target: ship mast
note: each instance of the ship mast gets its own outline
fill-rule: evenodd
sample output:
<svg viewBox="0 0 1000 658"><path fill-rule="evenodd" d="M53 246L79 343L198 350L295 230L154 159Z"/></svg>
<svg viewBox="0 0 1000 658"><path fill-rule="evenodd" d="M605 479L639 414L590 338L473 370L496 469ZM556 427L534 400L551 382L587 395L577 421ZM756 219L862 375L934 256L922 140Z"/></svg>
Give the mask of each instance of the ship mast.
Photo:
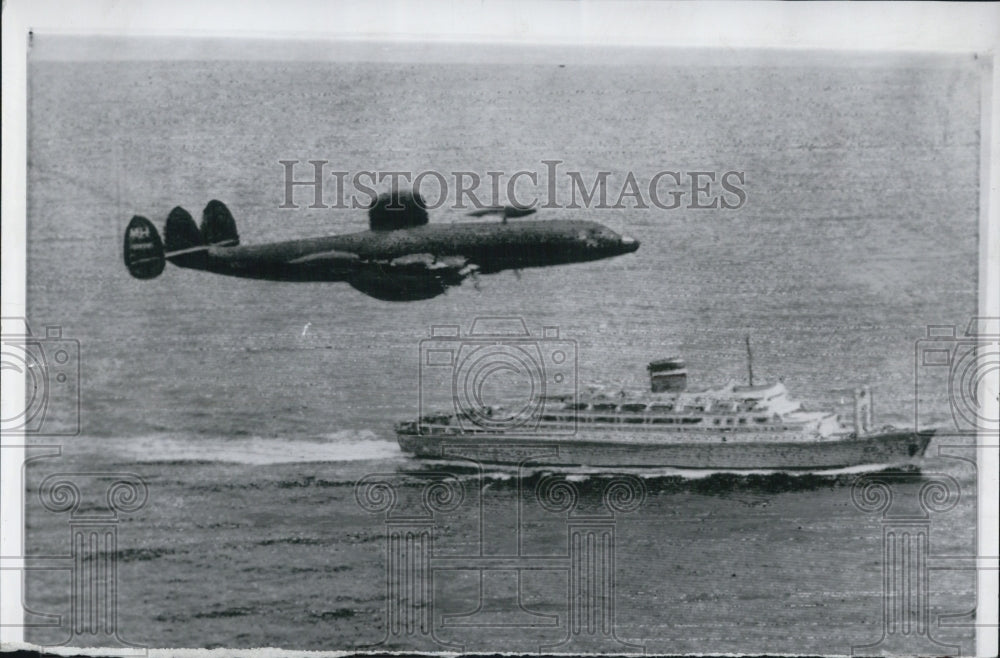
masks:
<svg viewBox="0 0 1000 658"><path fill-rule="evenodd" d="M753 382L752 355L750 343L750 336L748 333L745 338L747 355L747 362L749 381L749 385L753 387Z"/></svg>

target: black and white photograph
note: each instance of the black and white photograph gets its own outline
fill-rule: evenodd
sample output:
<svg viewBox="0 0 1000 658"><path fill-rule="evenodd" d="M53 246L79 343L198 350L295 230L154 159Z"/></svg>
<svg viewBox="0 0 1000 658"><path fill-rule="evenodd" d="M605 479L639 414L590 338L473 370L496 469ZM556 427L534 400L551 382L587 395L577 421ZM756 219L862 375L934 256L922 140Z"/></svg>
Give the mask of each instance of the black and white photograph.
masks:
<svg viewBox="0 0 1000 658"><path fill-rule="evenodd" d="M149 4L88 3L90 14L53 1L45 11L4 7L2 650L36 655L155 656L412 653L988 656L997 651L997 480L1000 343L996 66L1000 13L994 6L788 6L778 3L398 3L182 4L175 14Z"/></svg>

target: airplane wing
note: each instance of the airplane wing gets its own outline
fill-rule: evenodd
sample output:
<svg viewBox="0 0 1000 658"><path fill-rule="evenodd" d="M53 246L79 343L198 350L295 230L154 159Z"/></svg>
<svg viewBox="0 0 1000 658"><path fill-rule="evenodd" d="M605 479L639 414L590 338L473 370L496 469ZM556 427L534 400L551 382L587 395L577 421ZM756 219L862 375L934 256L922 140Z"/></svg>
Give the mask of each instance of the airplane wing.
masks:
<svg viewBox="0 0 1000 658"><path fill-rule="evenodd" d="M294 267L298 272L314 270L324 277L332 275L346 281L354 288L372 297L387 301L408 301L432 298L444 293L448 287L459 285L466 278L479 269L462 256L437 257L430 253L415 253L389 259L363 259L354 253L336 250L308 254L286 261L285 265Z"/></svg>
<svg viewBox="0 0 1000 658"><path fill-rule="evenodd" d="M481 217L492 214L499 215L505 218L514 218L526 216L535 213L537 209L533 208L507 205L509 206L491 206L482 208L467 213L468 216Z"/></svg>
<svg viewBox="0 0 1000 658"><path fill-rule="evenodd" d="M372 297L386 301L409 301L432 298L444 293L448 287L459 285L479 268L464 257L437 257L429 253L418 253L387 260L374 260L361 263L354 276L349 279L350 286Z"/></svg>

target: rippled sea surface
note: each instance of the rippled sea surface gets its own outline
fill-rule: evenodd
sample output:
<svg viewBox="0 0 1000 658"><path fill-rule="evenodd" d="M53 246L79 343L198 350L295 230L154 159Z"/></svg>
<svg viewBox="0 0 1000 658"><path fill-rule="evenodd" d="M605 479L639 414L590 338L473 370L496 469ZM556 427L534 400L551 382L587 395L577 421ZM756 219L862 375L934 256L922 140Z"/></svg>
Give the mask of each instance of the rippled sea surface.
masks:
<svg viewBox="0 0 1000 658"><path fill-rule="evenodd" d="M626 56L613 65L557 60L521 64L216 61L32 62L29 73L28 304L33 331L59 324L63 337L79 341L80 435L56 440L63 454L28 466L28 554L67 554L71 517L42 508L36 491L49 473L135 473L148 485L148 502L117 523L117 624L122 638L147 646L352 648L379 643L390 625L385 514L360 506L354 483L373 472L396 477L400 499L419 506L420 470L454 471L454 465L419 465L397 450L391 425L417 413L419 346L436 323L468 326L476 316L522 316L533 333L552 325L577 348L579 381L642 386L648 360L683 354L695 384L745 379L744 335L752 335L757 379L782 380L808 407L848 413L851 388L871 384L878 423L914 424L914 348L929 324L965 324L976 309L980 84L971 62L844 66L671 67L669 61L630 66ZM330 170L542 171L541 160L560 159L566 170L628 172L645 181L661 170L744 171L748 201L740 210L554 209L538 217L593 219L641 240L638 253L602 262L489 276L432 300L398 305L371 299L343 284L289 284L224 278L170 267L156 281L134 281L121 264L122 231L135 212L161 223L177 203L197 214L212 197L230 205L244 244L364 229L364 212L332 209L278 209L285 196L281 159L330 161ZM614 634L654 652L846 653L883 635L883 517L851 503L858 472L742 475L658 470L640 475L645 497L636 509L615 515ZM525 477L496 469L455 471L464 499L436 517L436 555L564 555L567 549L568 512L539 510L532 497L544 467ZM474 651L530 650L559 642L567 634L567 571L532 571L519 584L527 628L498 625L503 612L518 609L517 571L493 572L485 585L467 569L435 572L432 617L472 613L484 593L486 626L441 625L437 640ZM927 482L945 477L960 491L955 507L928 516L930 555L975 554L975 467L969 450L936 438L918 469L895 481L897 500L913 499ZM975 601L974 571L930 571L926 595L936 638L971 652ZM66 571L37 571L27 575L27 604L36 611L69 615L70 583ZM579 509L599 508L606 473L572 474ZM928 426L951 423L948 400L936 398L919 412ZM31 629L34 642L60 642L71 636L65 627ZM389 649L421 648L426 634L393 635ZM444 208L430 221L455 222L461 213ZM53 409L52 422L73 425L73 414Z"/></svg>

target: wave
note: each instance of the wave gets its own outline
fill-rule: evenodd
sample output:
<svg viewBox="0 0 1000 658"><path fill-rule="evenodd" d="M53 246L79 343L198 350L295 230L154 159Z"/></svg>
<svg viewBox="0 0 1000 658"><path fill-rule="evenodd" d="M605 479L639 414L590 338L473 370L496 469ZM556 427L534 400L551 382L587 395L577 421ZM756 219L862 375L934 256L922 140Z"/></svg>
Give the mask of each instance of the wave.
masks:
<svg viewBox="0 0 1000 658"><path fill-rule="evenodd" d="M529 464L524 466L491 464L483 464L482 476L486 478L501 481L519 477L528 477L552 473L564 475L568 481L585 481L590 478L617 475L633 475L645 480L653 480L665 478L675 478L685 480L697 480L723 476L733 476L739 478L775 476L799 477L808 475L831 478L892 470L909 470L910 467L901 467L889 464L871 464L839 468L782 470L778 469L703 469L668 467L618 467L611 469L605 467L559 466L540 464ZM477 474L479 470L468 461L458 460L422 460L418 463L466 475Z"/></svg>
<svg viewBox="0 0 1000 658"><path fill-rule="evenodd" d="M551 475L573 483L581 495L601 494L609 480L625 475L636 477L647 494L691 493L707 495L728 496L738 492L754 492L762 494L773 494L850 486L864 473L891 472L920 480L923 471L917 466L868 465L846 468L810 471L758 470L754 471L677 469L667 468L598 469L578 467L558 467L534 466L527 468L489 466L480 471L475 467L454 462L437 462L426 466L424 470L407 469L407 474L418 475L422 472L429 476L443 472L453 475L463 482L480 482L495 490L531 489ZM419 478L410 483L419 486Z"/></svg>

